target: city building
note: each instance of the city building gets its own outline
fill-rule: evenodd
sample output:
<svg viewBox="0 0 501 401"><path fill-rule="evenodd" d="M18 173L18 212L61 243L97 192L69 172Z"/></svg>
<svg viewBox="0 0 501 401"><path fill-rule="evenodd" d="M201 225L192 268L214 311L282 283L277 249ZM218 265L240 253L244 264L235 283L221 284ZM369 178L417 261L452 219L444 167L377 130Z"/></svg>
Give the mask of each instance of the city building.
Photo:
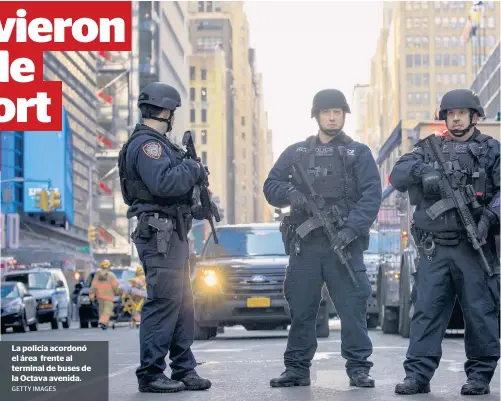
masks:
<svg viewBox="0 0 501 401"><path fill-rule="evenodd" d="M352 105L351 110L355 119L355 130L352 136L354 140L361 142L371 147L369 141L370 143L371 138L365 135L366 109L366 102L367 94L369 89L369 85L367 84L365 85L355 85L353 92L352 101Z"/></svg>
<svg viewBox="0 0 501 401"><path fill-rule="evenodd" d="M194 54L206 54L220 49L225 54L227 77L226 116L227 151L226 166L227 177L226 184L226 210L227 222L231 224L245 222L262 221L264 217L261 171L267 157L259 154L260 144L268 134L268 130L262 128L265 113L261 103L262 92L255 66L255 51L249 48L249 26L241 2L201 2L189 2L190 20L190 38Z"/></svg>
<svg viewBox="0 0 501 401"><path fill-rule="evenodd" d="M383 25L377 44L376 53L371 61L370 86L368 98L368 116L366 126L366 135L374 136L379 148L401 120L410 120L417 121L433 119L437 108L444 93L457 87L469 87L481 66L498 43L500 38L500 3L493 1L483 2L485 12L480 25L473 36L464 35L472 3L463 1L409 1L405 2L384 2Z"/></svg>
<svg viewBox="0 0 501 401"><path fill-rule="evenodd" d="M484 109L485 113L487 119L494 119L499 118L499 114L501 110L500 97L501 58L500 43L498 40L497 46L494 48L489 56L474 79L470 88L477 94Z"/></svg>

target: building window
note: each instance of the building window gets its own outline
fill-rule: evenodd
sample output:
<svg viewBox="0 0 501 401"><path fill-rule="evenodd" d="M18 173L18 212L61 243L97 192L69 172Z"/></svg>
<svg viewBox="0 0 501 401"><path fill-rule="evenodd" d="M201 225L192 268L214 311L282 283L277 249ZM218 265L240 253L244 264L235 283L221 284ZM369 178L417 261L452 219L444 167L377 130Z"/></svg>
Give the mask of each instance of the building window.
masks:
<svg viewBox="0 0 501 401"><path fill-rule="evenodd" d="M456 7L456 1L450 1L450 7L453 9L457 8Z"/></svg>
<svg viewBox="0 0 501 401"><path fill-rule="evenodd" d="M465 55L461 54L460 57L460 64L463 68L466 64L466 59Z"/></svg>
<svg viewBox="0 0 501 401"><path fill-rule="evenodd" d="M415 55L415 66L417 67L421 66L421 55Z"/></svg>
<svg viewBox="0 0 501 401"><path fill-rule="evenodd" d="M205 165L207 165L207 153L206 151L202 151L202 163Z"/></svg>
<svg viewBox="0 0 501 401"><path fill-rule="evenodd" d="M196 78L196 67L192 66L190 66L190 80L195 80Z"/></svg>
<svg viewBox="0 0 501 401"><path fill-rule="evenodd" d="M420 18L414 18L414 28L420 28L421 26L421 22Z"/></svg>
<svg viewBox="0 0 501 401"><path fill-rule="evenodd" d="M458 44L458 41L456 37L454 36L452 37L451 38L451 47L456 48Z"/></svg>
<svg viewBox="0 0 501 401"><path fill-rule="evenodd" d="M213 1L207 1L206 6L207 4L207 12L211 12L213 11L212 2Z"/></svg>
<svg viewBox="0 0 501 401"><path fill-rule="evenodd" d="M412 27L412 18L406 18L406 27L407 29L411 29Z"/></svg>
<svg viewBox="0 0 501 401"><path fill-rule="evenodd" d="M245 141L246 136L244 131L243 133L242 131L241 136L241 138Z"/></svg>
<svg viewBox="0 0 501 401"><path fill-rule="evenodd" d="M196 110L194 109L190 109L190 121L191 123L195 123L196 121Z"/></svg>
<svg viewBox="0 0 501 401"><path fill-rule="evenodd" d="M198 10L199 12L203 12L204 10L204 1L199 1L198 4Z"/></svg>
<svg viewBox="0 0 501 401"><path fill-rule="evenodd" d="M423 92L423 103L425 104L429 104L430 99L429 98L429 92L425 92L424 94Z"/></svg>
<svg viewBox="0 0 501 401"><path fill-rule="evenodd" d="M449 46L449 39L448 37L444 37L443 40L443 46L444 48L448 48Z"/></svg>
<svg viewBox="0 0 501 401"><path fill-rule="evenodd" d="M435 66L441 66L441 55L435 55Z"/></svg>
<svg viewBox="0 0 501 401"><path fill-rule="evenodd" d="M428 112L424 112L424 119L426 120L430 120L430 113Z"/></svg>
<svg viewBox="0 0 501 401"><path fill-rule="evenodd" d="M478 55L474 55L473 58L473 64L474 66L478 66L479 64L479 59Z"/></svg>
<svg viewBox="0 0 501 401"><path fill-rule="evenodd" d="M421 42L423 46L424 47L428 47L429 42L428 37L424 36L421 38Z"/></svg>
<svg viewBox="0 0 501 401"><path fill-rule="evenodd" d="M458 2L458 7L462 9L465 7L465 2L463 1L458 1L457 4Z"/></svg>
<svg viewBox="0 0 501 401"><path fill-rule="evenodd" d="M420 37L416 37L415 36L414 41L416 47L420 47L420 42L421 38Z"/></svg>
<svg viewBox="0 0 501 401"><path fill-rule="evenodd" d="M464 85L465 83L466 85L466 75L465 73L461 73L459 79L460 77L460 83Z"/></svg>
<svg viewBox="0 0 501 401"><path fill-rule="evenodd" d="M458 75L456 74L452 74L451 77L451 83L454 85L458 84Z"/></svg>
<svg viewBox="0 0 501 401"><path fill-rule="evenodd" d="M459 27L462 28L465 26L466 20L464 17L460 17L459 20Z"/></svg>
<svg viewBox="0 0 501 401"><path fill-rule="evenodd" d="M449 26L449 19L448 17L444 17L442 20L442 27L444 28L448 28Z"/></svg>
<svg viewBox="0 0 501 401"><path fill-rule="evenodd" d="M215 12L219 12L221 11L220 2L218 1L216 2L214 2L214 6Z"/></svg>
<svg viewBox="0 0 501 401"><path fill-rule="evenodd" d="M411 36L407 36L406 39L406 47L412 47L413 43L413 38Z"/></svg>
<svg viewBox="0 0 501 401"><path fill-rule="evenodd" d="M429 55L425 54L427 55L423 55L423 66L429 66Z"/></svg>
<svg viewBox="0 0 501 401"><path fill-rule="evenodd" d="M451 28L456 28L457 26L457 18L453 17L452 19L451 17Z"/></svg>
<svg viewBox="0 0 501 401"><path fill-rule="evenodd" d="M450 55L448 54L444 54L443 57L443 65L445 66L449 66L450 62Z"/></svg>
<svg viewBox="0 0 501 401"><path fill-rule="evenodd" d="M241 126L245 126L245 116L242 116L241 119Z"/></svg>
<svg viewBox="0 0 501 401"><path fill-rule="evenodd" d="M406 66L409 68L413 66L413 56L411 55L407 55L406 58Z"/></svg>
<svg viewBox="0 0 501 401"><path fill-rule="evenodd" d="M205 69L201 69L201 80L205 80L203 81L207 80L207 70Z"/></svg>
<svg viewBox="0 0 501 401"><path fill-rule="evenodd" d="M443 77L443 81L444 85L449 85L450 83L450 78L449 74L444 74Z"/></svg>
<svg viewBox="0 0 501 401"><path fill-rule="evenodd" d="M458 64L458 55L454 54L453 56L452 54L452 60L451 58L452 66L458 66L459 62Z"/></svg>
<svg viewBox="0 0 501 401"><path fill-rule="evenodd" d="M490 47L494 47L496 42L495 39L495 37L491 35L491 36L488 37L488 42Z"/></svg>
<svg viewBox="0 0 501 401"><path fill-rule="evenodd" d="M207 130L202 130L201 133L201 143L203 144L207 144Z"/></svg>
<svg viewBox="0 0 501 401"><path fill-rule="evenodd" d="M438 73L436 75L436 81L437 83L441 83L442 81L442 74Z"/></svg>
<svg viewBox="0 0 501 401"><path fill-rule="evenodd" d="M191 134L193 139L193 141L196 145L196 132L193 130L191 130Z"/></svg>
<svg viewBox="0 0 501 401"><path fill-rule="evenodd" d="M413 95L412 93L408 93L407 98L407 102L408 104L412 104L413 102Z"/></svg>
<svg viewBox="0 0 501 401"><path fill-rule="evenodd" d="M414 84L414 74L412 73L407 73L407 85L409 86L413 86Z"/></svg>
<svg viewBox="0 0 501 401"><path fill-rule="evenodd" d="M435 18L434 20L436 25L439 26L441 25L441 18L439 17L435 17Z"/></svg>
<svg viewBox="0 0 501 401"><path fill-rule="evenodd" d="M495 21L494 17L489 17L488 20L488 27L491 28L495 28Z"/></svg>
<svg viewBox="0 0 501 401"><path fill-rule="evenodd" d="M426 17L421 19L421 27L424 29L428 29L428 17L427 19Z"/></svg>
<svg viewBox="0 0 501 401"><path fill-rule="evenodd" d="M442 1L442 5L443 9L447 9L448 7L448 1L444 0Z"/></svg>
<svg viewBox="0 0 501 401"><path fill-rule="evenodd" d="M424 73L423 76L423 84L424 86L428 86L429 84L429 73Z"/></svg>
<svg viewBox="0 0 501 401"><path fill-rule="evenodd" d="M202 88L201 91L201 100L204 102L208 101L207 100L207 88Z"/></svg>
<svg viewBox="0 0 501 401"><path fill-rule="evenodd" d="M414 112L410 111L408 112L407 113L407 119L412 120L414 119Z"/></svg>
<svg viewBox="0 0 501 401"><path fill-rule="evenodd" d="M416 93L415 96L416 104L421 104L421 95L420 93Z"/></svg>
<svg viewBox="0 0 501 401"><path fill-rule="evenodd" d="M201 112L201 118L203 123L206 123L207 121L207 111L206 109L202 109Z"/></svg>
<svg viewBox="0 0 501 401"><path fill-rule="evenodd" d="M195 88L191 87L190 90L190 101L195 101L196 99Z"/></svg>
<svg viewBox="0 0 501 401"><path fill-rule="evenodd" d="M436 103L440 103L442 96L442 95L440 92L436 92Z"/></svg>
<svg viewBox="0 0 501 401"><path fill-rule="evenodd" d="M435 1L434 3L435 7L435 9L440 9L440 3L439 1Z"/></svg>
<svg viewBox="0 0 501 401"><path fill-rule="evenodd" d="M421 86L421 74L415 74L415 85L417 86Z"/></svg>
<svg viewBox="0 0 501 401"><path fill-rule="evenodd" d="M435 38L435 43L436 41L435 46L436 48L440 48L442 45L442 38L438 36L438 37Z"/></svg>

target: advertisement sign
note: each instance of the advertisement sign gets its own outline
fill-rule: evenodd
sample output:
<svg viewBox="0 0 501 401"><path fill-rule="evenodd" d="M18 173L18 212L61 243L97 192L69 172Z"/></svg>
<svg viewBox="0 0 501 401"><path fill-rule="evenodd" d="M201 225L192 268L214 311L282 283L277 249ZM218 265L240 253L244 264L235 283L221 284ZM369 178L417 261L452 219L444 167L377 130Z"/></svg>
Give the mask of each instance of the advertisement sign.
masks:
<svg viewBox="0 0 501 401"><path fill-rule="evenodd" d="M52 191L59 193L61 207L50 212L55 213L64 213L69 224L73 224L74 220L73 196L72 139L66 110L62 108L62 115L63 126L61 131L24 131L24 190L24 212L31 213L43 213L43 211L36 207L37 201L36 195L43 189L49 191L49 202Z"/></svg>

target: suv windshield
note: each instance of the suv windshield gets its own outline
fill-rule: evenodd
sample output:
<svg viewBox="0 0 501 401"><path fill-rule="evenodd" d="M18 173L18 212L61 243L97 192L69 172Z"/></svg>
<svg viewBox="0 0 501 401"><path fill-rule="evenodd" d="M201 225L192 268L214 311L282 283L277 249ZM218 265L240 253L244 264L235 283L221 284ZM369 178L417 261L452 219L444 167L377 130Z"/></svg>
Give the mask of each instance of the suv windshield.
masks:
<svg viewBox="0 0 501 401"><path fill-rule="evenodd" d="M135 277L135 272L130 270L123 269L119 269L115 270L110 270L114 273L118 280L127 280L131 279Z"/></svg>
<svg viewBox="0 0 501 401"><path fill-rule="evenodd" d="M13 284L6 284L6 283L2 285L1 292L1 298L15 298L19 297L19 291L18 293L17 285Z"/></svg>
<svg viewBox="0 0 501 401"><path fill-rule="evenodd" d="M51 274L47 272L33 272L29 273L26 273L9 275L5 277L5 281L17 281L21 282L29 289L40 290L49 289L53 289L54 285Z"/></svg>
<svg viewBox="0 0 501 401"><path fill-rule="evenodd" d="M244 229L238 228L234 229L228 228L217 230L217 235L219 240L219 244L215 244L212 234L208 239L204 254L204 257L235 257L258 256L286 256L281 234L278 228L275 230Z"/></svg>

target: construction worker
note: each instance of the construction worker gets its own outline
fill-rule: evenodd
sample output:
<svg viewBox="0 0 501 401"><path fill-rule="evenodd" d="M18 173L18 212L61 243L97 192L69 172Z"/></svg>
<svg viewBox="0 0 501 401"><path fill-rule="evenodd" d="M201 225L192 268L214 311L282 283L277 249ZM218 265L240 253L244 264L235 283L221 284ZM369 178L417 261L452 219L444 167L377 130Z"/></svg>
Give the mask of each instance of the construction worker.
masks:
<svg viewBox="0 0 501 401"><path fill-rule="evenodd" d="M90 300L97 298L99 305L99 326L105 331L108 327L110 318L113 314L115 296L120 293L119 283L114 273L109 270L111 263L106 259L101 262L100 268L93 278L89 295Z"/></svg>
<svg viewBox="0 0 501 401"><path fill-rule="evenodd" d="M132 288L132 302L133 306L131 316L137 327L139 325L141 318L141 311L142 305L144 301L146 289L146 283L145 278L144 271L142 267L138 266L136 269L136 277L131 280Z"/></svg>

